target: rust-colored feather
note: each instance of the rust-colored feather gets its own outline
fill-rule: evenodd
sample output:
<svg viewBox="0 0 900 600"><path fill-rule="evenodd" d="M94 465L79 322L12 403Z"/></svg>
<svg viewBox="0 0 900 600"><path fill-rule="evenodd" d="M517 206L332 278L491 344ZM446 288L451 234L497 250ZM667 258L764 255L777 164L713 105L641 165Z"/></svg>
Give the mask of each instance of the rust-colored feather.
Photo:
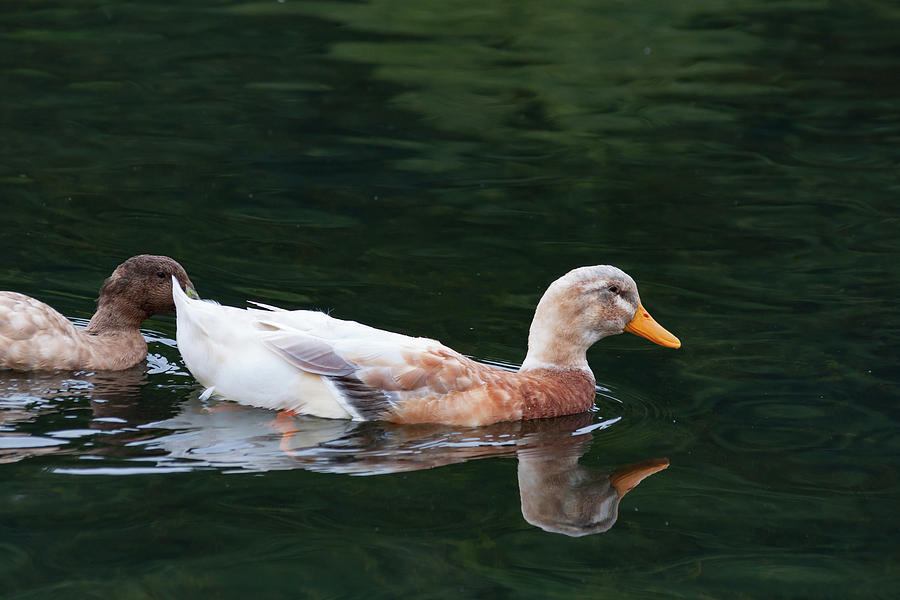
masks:
<svg viewBox="0 0 900 600"><path fill-rule="evenodd" d="M464 425L481 425L500 421L548 417L585 411L592 405L594 397L594 379L582 369L543 369L528 373L511 373L460 357L462 361L442 361L442 367L429 375L427 387L417 389L415 393L401 394L387 419L395 422L412 423L442 423Z"/></svg>

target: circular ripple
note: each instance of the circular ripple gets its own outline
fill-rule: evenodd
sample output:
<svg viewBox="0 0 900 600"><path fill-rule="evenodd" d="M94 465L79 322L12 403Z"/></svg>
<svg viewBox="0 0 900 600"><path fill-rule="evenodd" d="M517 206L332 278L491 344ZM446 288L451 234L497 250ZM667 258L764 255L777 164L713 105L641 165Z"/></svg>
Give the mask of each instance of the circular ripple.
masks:
<svg viewBox="0 0 900 600"><path fill-rule="evenodd" d="M679 420L676 411L677 407L669 397L644 394L631 388L617 387L602 383L599 387L595 404L599 419L604 421L618 419L615 423L594 435L597 441L607 447L649 448L667 439L669 444L680 431Z"/></svg>

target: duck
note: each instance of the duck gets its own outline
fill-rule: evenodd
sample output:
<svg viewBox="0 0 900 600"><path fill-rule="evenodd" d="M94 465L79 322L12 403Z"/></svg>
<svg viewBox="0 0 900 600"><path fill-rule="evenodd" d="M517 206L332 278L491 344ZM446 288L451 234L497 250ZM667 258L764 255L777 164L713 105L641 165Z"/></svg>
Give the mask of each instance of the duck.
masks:
<svg viewBox="0 0 900 600"><path fill-rule="evenodd" d="M206 388L200 398L218 397L253 406L304 415L360 421L381 420L397 423L431 423L471 426L572 414L590 410L595 397L595 380L585 353L599 339L628 331L665 347L680 348L681 342L652 318L642 305L635 280L619 268L607 264L575 268L551 283L538 303L529 331L527 356L518 371L510 371L475 361L435 340L386 331L356 322L338 319L319 311L289 310L254 302L246 309L190 298L177 284L171 287L176 308L177 344L185 364L198 382Z"/></svg>
<svg viewBox="0 0 900 600"><path fill-rule="evenodd" d="M139 329L144 320L155 314L175 312L172 287L178 287L180 292L194 298L198 297L184 268L171 257L154 255L138 255L128 259L116 267L100 288L96 309L85 328L77 328L71 321L44 302L17 292L0 290L0 368L18 371L79 370L123 370L135 366L147 357L147 344Z"/></svg>

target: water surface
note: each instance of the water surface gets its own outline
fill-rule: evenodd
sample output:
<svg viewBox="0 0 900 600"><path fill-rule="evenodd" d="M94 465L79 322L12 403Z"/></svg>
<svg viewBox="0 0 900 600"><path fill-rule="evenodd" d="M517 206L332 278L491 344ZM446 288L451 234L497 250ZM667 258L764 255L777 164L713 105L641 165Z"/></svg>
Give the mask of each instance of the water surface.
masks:
<svg viewBox="0 0 900 600"><path fill-rule="evenodd" d="M604 340L588 353L600 387L587 423L514 424L484 431L416 430L304 419L281 423L270 413L197 400L200 391L176 352L173 318L161 315L144 324L152 353L146 365L121 373L0 374L0 585L9 599L246 597L785 598L893 597L900 581L898 387L898 212L900 145L900 10L891 2L534 2L197 2L182 6L146 1L99 5L75 0L0 7L0 190L0 287L37 296L83 324L104 277L125 257L148 251L180 259L203 296L239 306L248 298L291 308L316 308L390 330L432 337L480 360L516 366L523 358L530 315L546 284L574 266L610 262L634 275L650 313L684 342L677 353L628 335ZM614 521L606 531L575 537L529 521L527 491L534 444L557 449L553 463L599 487L621 468L664 457L670 463L619 500Z"/></svg>

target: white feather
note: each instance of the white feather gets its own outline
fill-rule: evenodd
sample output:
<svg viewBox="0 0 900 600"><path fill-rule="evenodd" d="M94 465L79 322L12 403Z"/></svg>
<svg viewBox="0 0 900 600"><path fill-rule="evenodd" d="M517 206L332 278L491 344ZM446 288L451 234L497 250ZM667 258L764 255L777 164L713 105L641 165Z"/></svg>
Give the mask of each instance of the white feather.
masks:
<svg viewBox="0 0 900 600"><path fill-rule="evenodd" d="M201 384L214 389L217 396L264 408L287 410L324 417L363 420L362 416L350 406L339 389L324 377L298 368L298 363L286 360L266 342L274 336L312 336L328 344L336 356L361 368L404 366L404 352L416 353L441 345L433 340L410 337L377 329L352 321L339 320L317 311L288 311L266 306L266 310L251 308L242 309L212 304L189 298L176 284L172 289L176 307L178 346L187 367Z"/></svg>

